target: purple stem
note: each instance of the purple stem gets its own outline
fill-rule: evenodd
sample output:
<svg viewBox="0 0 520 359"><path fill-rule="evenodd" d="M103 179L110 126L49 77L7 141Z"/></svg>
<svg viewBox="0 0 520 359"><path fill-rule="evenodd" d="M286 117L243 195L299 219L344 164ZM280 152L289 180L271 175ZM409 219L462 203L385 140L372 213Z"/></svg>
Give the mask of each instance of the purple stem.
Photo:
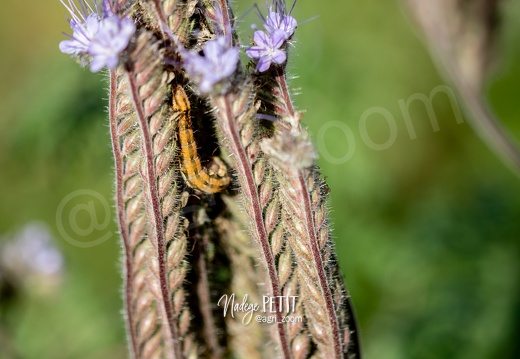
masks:
<svg viewBox="0 0 520 359"><path fill-rule="evenodd" d="M334 351L336 359L343 358L343 346L340 337L340 329L334 305L331 291L327 281L327 278L320 251L313 215L313 211L310 200L310 195L306 183L306 177L303 170L297 170L297 182L300 188L298 192L300 199L300 204L302 205L305 215L305 227L317 272L319 279L319 283L326 305L326 309L331 329L334 342ZM293 118L297 115L291 100L284 71L280 67L275 78L281 90L281 95L286 106L288 114Z"/></svg>
<svg viewBox="0 0 520 359"><path fill-rule="evenodd" d="M122 158L119 146L117 132L116 104L117 86L117 79L114 71L110 71L109 117L112 146L114 157L116 176L116 205L119 229L123 244L124 252L124 297L127 329L131 357L135 358L138 354L139 347L135 331L135 326L132 307L133 281L132 249L129 242L128 227L125 216L125 204L123 191L124 187L123 178L123 167Z"/></svg>
<svg viewBox="0 0 520 359"><path fill-rule="evenodd" d="M158 193L157 184L157 178L154 167L155 161L149 128L147 118L145 114L134 78L135 74L129 70L128 73L128 79L134 104L140 125L142 138L142 149L146 164L147 187L152 206L153 222L152 224L155 232L157 248L157 258L159 265L159 276L162 299L162 303L171 337L171 344L173 348L173 353L175 358L182 358L181 350L179 346L178 330L175 324L175 318L171 301L172 301L168 286L168 275L166 265L166 243L164 238L163 217L161 211L161 206Z"/></svg>
<svg viewBox="0 0 520 359"><path fill-rule="evenodd" d="M244 181L243 186L244 194L244 198L250 202L252 210L254 224L253 228L260 243L266 264L271 285L271 289L272 293L278 300L281 295L275 263L271 250L267 233L264 226L262 209L258 195L257 188L248 158L244 148L241 143L238 130L235 122L230 101L227 96L223 96L224 105L223 112L224 121L223 128L227 134L230 147L237 160L237 169L240 173ZM277 326L280 339L281 348L283 353L283 358L292 358L291 352L281 313L277 310L276 314L277 320Z"/></svg>

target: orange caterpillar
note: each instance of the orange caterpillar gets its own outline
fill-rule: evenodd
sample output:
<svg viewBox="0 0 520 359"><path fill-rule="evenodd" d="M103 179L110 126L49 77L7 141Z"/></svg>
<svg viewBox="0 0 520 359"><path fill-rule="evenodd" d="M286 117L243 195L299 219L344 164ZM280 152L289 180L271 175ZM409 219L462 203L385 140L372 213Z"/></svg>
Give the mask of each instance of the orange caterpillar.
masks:
<svg viewBox="0 0 520 359"><path fill-rule="evenodd" d="M194 137L190 111L190 104L187 95L182 87L178 86L173 89L172 103L174 112L179 114L178 118L179 136L181 159L181 172L187 185L204 193L211 194L217 193L223 190L229 185L230 181L226 166L218 157L214 157L210 166L206 168L202 166L197 150L197 146Z"/></svg>

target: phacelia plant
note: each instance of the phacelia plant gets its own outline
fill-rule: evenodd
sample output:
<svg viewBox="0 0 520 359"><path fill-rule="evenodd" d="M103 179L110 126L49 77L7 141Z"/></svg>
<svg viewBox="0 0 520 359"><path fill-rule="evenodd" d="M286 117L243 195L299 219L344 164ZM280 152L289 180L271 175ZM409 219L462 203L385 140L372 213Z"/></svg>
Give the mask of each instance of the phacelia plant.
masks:
<svg viewBox="0 0 520 359"><path fill-rule="evenodd" d="M301 124L302 115L293 105L286 79L287 52L298 24L283 0L275 0L267 6L267 16L261 15L264 29L254 31L251 44L240 46L235 30L234 17L227 0L121 0L90 4L85 0L64 3L70 14L71 35L59 45L61 50L95 72L107 67L109 74L109 119L115 163L116 207L123 250L125 317L131 358L360 358L358 337L350 301L339 271L330 234L327 204L328 189L315 165L316 153L306 130ZM240 63L240 49L244 49L250 64Z"/></svg>

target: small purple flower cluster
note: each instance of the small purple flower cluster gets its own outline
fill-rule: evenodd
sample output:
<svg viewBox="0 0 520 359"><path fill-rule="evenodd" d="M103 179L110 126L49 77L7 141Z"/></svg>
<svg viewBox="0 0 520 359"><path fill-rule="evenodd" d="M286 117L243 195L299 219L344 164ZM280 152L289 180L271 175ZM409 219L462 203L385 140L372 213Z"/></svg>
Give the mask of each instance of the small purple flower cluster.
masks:
<svg viewBox="0 0 520 359"><path fill-rule="evenodd" d="M95 73L105 67L113 70L118 64L120 54L126 49L132 36L137 28L130 18L121 18L111 12L108 0L103 0L103 11L99 10L97 6L92 6L85 0L67 0L68 4L60 0L72 16L69 22L74 34L68 35L69 39L61 42L59 46L62 52L80 58L83 62L90 61L90 70ZM199 89L203 94L213 91L214 86L234 73L239 62L239 49L231 44L231 39L223 34L219 34L216 39L207 42L202 55L191 51L185 50L181 44L177 44L186 70L190 76L199 85ZM287 56L284 46L292 37L297 26L297 22L291 15L292 10L287 12L284 0L273 0L272 5L267 4L268 14L265 19L261 14L265 31L259 30L254 32L254 41L255 45L247 49L245 54L257 62L256 71L263 72L268 70L273 63L279 65L285 63ZM175 40L176 36L169 34Z"/></svg>
<svg viewBox="0 0 520 359"><path fill-rule="evenodd" d="M287 13L284 0L273 0L273 3L268 8L268 14L266 19L264 19L264 27L267 31L259 30L255 31L253 40L256 45L246 50L246 55L257 62L256 70L260 72L268 71L272 63L279 64L283 64L287 58L286 52L283 46L293 35L297 26L297 22L291 15L291 11Z"/></svg>
<svg viewBox="0 0 520 359"><path fill-rule="evenodd" d="M199 90L204 93L211 92L215 84L235 73L239 58L239 49L230 45L224 36L220 36L215 39L207 42L203 51L204 57L192 51L183 50L181 53L187 73L199 84Z"/></svg>
<svg viewBox="0 0 520 359"><path fill-rule="evenodd" d="M110 12L107 0L103 0L103 15L102 17L96 5L94 10L91 5L85 0L79 0L79 5L71 0L68 0L68 5L60 0L70 13L71 17L69 21L73 34L69 35L69 40L62 41L59 46L60 50L64 53L81 58L87 56L91 57L90 68L91 72L97 72L106 66L110 69L114 69L118 65L119 56L126 48L131 38L135 31L135 25L131 19L118 17Z"/></svg>

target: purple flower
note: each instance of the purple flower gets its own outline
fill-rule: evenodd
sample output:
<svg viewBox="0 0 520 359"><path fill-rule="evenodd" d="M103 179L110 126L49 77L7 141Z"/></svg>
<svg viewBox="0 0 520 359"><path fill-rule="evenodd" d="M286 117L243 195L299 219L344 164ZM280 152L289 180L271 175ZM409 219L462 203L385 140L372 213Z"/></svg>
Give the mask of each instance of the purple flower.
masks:
<svg viewBox="0 0 520 359"><path fill-rule="evenodd" d="M180 52L184 62L186 70L193 80L198 82L200 91L204 93L211 92L215 84L235 73L239 58L239 52L238 48L229 46L223 36L207 42L203 51L204 57L197 53L185 50Z"/></svg>
<svg viewBox="0 0 520 359"><path fill-rule="evenodd" d="M263 72L269 69L272 63L281 64L285 62L287 57L285 51L280 48L286 40L284 32L280 30L277 30L270 34L260 30L254 32L254 41L256 45L249 48L246 52L247 56L257 61L256 71Z"/></svg>
<svg viewBox="0 0 520 359"><path fill-rule="evenodd" d="M84 23L73 23L71 20L71 27L73 31L73 35L71 36L70 40L66 40L62 41L59 45L60 51L67 54L71 54L77 56L88 52L88 48L92 38L97 32L99 28L99 23L100 21L97 14L91 14Z"/></svg>
<svg viewBox="0 0 520 359"><path fill-rule="evenodd" d="M69 1L69 5L67 5L61 0L61 2L67 9L71 16L69 23L73 31L73 35L68 35L70 39L60 42L59 47L61 52L77 56L87 54L90 43L92 39L98 31L101 18L97 12L93 10L91 6L85 1L80 1L79 6L70 0Z"/></svg>
<svg viewBox="0 0 520 359"><path fill-rule="evenodd" d="M96 72L106 66L110 69L114 69L117 65L119 56L126 48L135 30L135 25L132 20L125 18L120 18L110 12L110 7L107 0L103 0L103 18L99 14L100 12L97 6L93 9L86 0L78 0L78 4L71 0L68 0L68 5L61 0L62 4L66 7L72 17L69 21L73 34L69 36L70 40L65 40L60 43L59 47L62 52L78 57L85 63L87 59L91 61L90 68L91 72Z"/></svg>
<svg viewBox="0 0 520 359"><path fill-rule="evenodd" d="M291 15L292 10L296 2L295 0L291 9L287 14L285 0L273 0L270 6L266 0L266 6L268 10L268 14L266 19L260 12L260 17L262 17L266 31L255 31L254 36L254 41L255 45L246 50L247 56L257 61L256 71L263 72L270 68L271 63L282 64L286 61L287 57L284 45L293 35L297 26L297 22Z"/></svg>
<svg viewBox="0 0 520 359"><path fill-rule="evenodd" d="M298 24L294 17L291 16L292 11L296 3L296 0L294 1L292 6L289 12L287 12L285 0L273 0L270 6L266 0L266 5L268 12L266 19L259 11L259 14L262 19L264 23L264 27L269 34L271 34L278 30L283 32L285 36L285 40L289 40L293 35Z"/></svg>
<svg viewBox="0 0 520 359"><path fill-rule="evenodd" d="M289 14L285 15L283 10L282 13L273 11L269 11L267 18L264 24L264 26L268 32L272 34L277 30L283 32L285 40L289 40L294 33L297 26L297 21Z"/></svg>
<svg viewBox="0 0 520 359"><path fill-rule="evenodd" d="M122 19L116 16L112 16L102 19L99 26L99 30L93 38L88 48L88 52L92 57L92 61L89 68L93 72L97 72L105 66L113 70L117 65L120 53L127 47L131 37L135 31L135 25L131 19L126 18Z"/></svg>
<svg viewBox="0 0 520 359"><path fill-rule="evenodd" d="M56 247L50 230L46 224L38 222L31 222L24 227L11 241L6 241L2 243L3 238L0 238L0 264L18 274L36 275L47 276L58 275L63 269L63 257L61 252Z"/></svg>

